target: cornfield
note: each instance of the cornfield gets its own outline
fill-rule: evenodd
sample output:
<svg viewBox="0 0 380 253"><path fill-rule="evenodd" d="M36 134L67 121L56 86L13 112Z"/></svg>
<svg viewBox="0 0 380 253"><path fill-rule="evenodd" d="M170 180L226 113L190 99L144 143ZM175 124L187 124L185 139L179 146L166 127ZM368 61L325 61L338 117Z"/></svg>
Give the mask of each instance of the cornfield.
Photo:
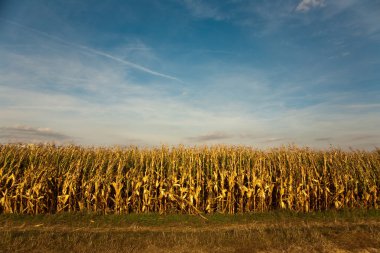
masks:
<svg viewBox="0 0 380 253"><path fill-rule="evenodd" d="M285 209L303 212L332 209L351 208L379 208L380 176L380 150L368 151L345 151L334 149L324 151L305 148L287 147L265 150L257 150L250 147L221 146L188 148L181 146L176 147L144 148L131 147L127 148L87 148L76 146L35 145L6 144L0 146L0 213L14 213L31 214L84 211L106 213L145 213L149 212L166 213L222 213L263 212L276 209Z"/></svg>

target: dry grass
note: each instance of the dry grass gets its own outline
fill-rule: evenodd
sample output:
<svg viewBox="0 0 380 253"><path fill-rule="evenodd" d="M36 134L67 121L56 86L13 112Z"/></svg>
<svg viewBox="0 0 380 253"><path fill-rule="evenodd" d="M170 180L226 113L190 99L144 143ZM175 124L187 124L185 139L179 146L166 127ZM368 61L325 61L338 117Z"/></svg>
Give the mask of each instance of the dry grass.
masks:
<svg viewBox="0 0 380 253"><path fill-rule="evenodd" d="M270 212L265 214L223 215L208 215L207 221L196 216L180 215L170 215L164 216L155 214L143 215L110 215L106 216L93 214L62 214L33 216L23 215L0 215L0 252L244 252L380 252L380 211L367 211L329 212L302 214L296 213Z"/></svg>

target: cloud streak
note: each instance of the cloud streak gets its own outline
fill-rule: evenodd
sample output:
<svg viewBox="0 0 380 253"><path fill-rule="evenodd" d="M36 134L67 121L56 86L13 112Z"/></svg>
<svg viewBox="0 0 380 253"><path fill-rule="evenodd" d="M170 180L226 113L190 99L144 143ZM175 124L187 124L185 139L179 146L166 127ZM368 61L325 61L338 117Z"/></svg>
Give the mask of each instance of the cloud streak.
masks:
<svg viewBox="0 0 380 253"><path fill-rule="evenodd" d="M356 104L346 105L345 107L349 109L375 109L380 108L380 103L375 103L371 104Z"/></svg>
<svg viewBox="0 0 380 253"><path fill-rule="evenodd" d="M198 142L216 141L221 140L229 139L233 137L231 135L219 132L215 132L217 133L212 133L198 136L190 137L187 138L188 140Z"/></svg>
<svg viewBox="0 0 380 253"><path fill-rule="evenodd" d="M286 140L286 138L274 137L266 139L262 142L264 143L268 143L281 142Z"/></svg>
<svg viewBox="0 0 380 253"><path fill-rule="evenodd" d="M65 45L80 49L91 54L101 56L107 58L135 69L152 75L168 79L180 82L183 82L179 78L169 75L155 71L146 67L140 65L114 56L108 53L101 51L79 44L69 42L58 37L50 34L13 21L1 19L8 23L36 34L41 35L57 42L59 42Z"/></svg>

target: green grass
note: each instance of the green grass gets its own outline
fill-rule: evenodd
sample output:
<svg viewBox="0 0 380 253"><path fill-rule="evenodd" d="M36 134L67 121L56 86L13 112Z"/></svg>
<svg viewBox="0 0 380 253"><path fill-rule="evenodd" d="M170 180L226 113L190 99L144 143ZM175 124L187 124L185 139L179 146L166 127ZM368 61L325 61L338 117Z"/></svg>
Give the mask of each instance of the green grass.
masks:
<svg viewBox="0 0 380 253"><path fill-rule="evenodd" d="M218 214L208 215L206 220L198 216L173 214L169 215L147 214L113 215L104 215L92 213L65 213L50 215L28 215L6 214L0 215L0 252L175 252L258 252L262 251L279 252L287 251L294 252L306 252L359 251L376 252L380 250L380 210L361 210L347 210L305 213L300 213L285 211L231 215Z"/></svg>
<svg viewBox="0 0 380 253"><path fill-rule="evenodd" d="M268 212L236 214L231 215L227 214L217 214L205 215L205 219L197 215L173 214L167 214L161 215L157 213L129 214L107 214L78 212L72 213L67 212L54 214L41 214L37 215L15 214L0 214L0 226L7 224L20 225L26 222L33 224L39 224L41 223L59 225L63 224L70 225L84 225L93 223L112 226L124 226L134 224L141 226L161 226L181 224L187 224L199 226L221 224L237 224L253 222L290 221L289 222L303 221L301 222L314 221L329 222L336 221L357 222L363 220L380 220L380 209L342 209L340 210L318 211L307 213L284 210L280 210Z"/></svg>

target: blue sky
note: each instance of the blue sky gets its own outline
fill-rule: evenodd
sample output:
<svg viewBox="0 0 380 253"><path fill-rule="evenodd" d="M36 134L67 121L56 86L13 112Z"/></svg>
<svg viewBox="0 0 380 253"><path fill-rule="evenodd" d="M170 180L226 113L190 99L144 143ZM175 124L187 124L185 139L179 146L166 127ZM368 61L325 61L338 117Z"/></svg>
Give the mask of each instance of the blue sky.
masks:
<svg viewBox="0 0 380 253"><path fill-rule="evenodd" d="M0 142L41 142L72 143L87 145L132 145L147 146L164 144L207 145L218 144L250 145L261 148L291 144L321 148L335 147L369 149L380 147L380 0L289 0L257 1L231 0L227 1L169 0L162 1L146 0L132 1L26 0L12 1L2 0L0 4Z"/></svg>

